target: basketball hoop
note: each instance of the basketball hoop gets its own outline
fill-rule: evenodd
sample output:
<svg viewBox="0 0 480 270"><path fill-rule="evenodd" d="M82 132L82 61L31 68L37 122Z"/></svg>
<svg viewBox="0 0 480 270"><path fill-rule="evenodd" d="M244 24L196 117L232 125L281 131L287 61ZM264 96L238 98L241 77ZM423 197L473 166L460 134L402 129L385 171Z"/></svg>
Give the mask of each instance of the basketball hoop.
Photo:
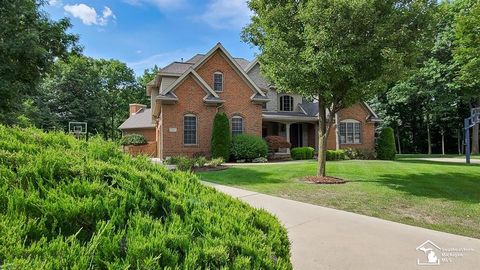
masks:
<svg viewBox="0 0 480 270"><path fill-rule="evenodd" d="M86 135L88 130L87 131L88 124L87 126L87 122L69 122L69 133L74 135L77 139L79 139Z"/></svg>
<svg viewBox="0 0 480 270"><path fill-rule="evenodd" d="M471 153L470 152L470 128L480 123L480 107L471 110L471 116L465 119L464 122L465 137L466 157L466 164L470 164Z"/></svg>

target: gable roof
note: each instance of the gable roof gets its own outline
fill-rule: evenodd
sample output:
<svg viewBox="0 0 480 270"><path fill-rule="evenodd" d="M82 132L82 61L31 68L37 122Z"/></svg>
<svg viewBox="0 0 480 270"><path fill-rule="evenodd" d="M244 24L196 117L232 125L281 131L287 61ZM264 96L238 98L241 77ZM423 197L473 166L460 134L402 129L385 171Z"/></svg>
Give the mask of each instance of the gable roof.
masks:
<svg viewBox="0 0 480 270"><path fill-rule="evenodd" d="M196 54L191 58L184 62L175 61L169 64L163 68L159 70L159 73L174 75L176 74L179 76L185 72L191 67L197 63L205 58L205 54ZM233 58L238 65L243 69L245 69L250 63L249 61L243 58Z"/></svg>
<svg viewBox="0 0 480 270"><path fill-rule="evenodd" d="M195 70L202 66L217 50L219 50L225 55L227 60L231 65L250 87L253 91L254 93L258 93L262 96L266 96L264 92L254 83L241 66L229 53L223 46L221 43L217 43L201 60L195 63L192 67ZM246 64L245 61L244 64Z"/></svg>
<svg viewBox="0 0 480 270"><path fill-rule="evenodd" d="M218 94L206 83L192 67L191 67L186 71L188 72L183 73L179 78L161 93L159 94L164 95L165 95L176 89L188 76L188 75L192 75L194 79L203 89L207 94L207 96L210 95L215 96L213 97L219 98Z"/></svg>
<svg viewBox="0 0 480 270"><path fill-rule="evenodd" d="M152 119L152 116L151 109L147 109L143 108L136 113L132 115L119 126L118 129L123 130L129 129L150 128L155 128L155 124Z"/></svg>

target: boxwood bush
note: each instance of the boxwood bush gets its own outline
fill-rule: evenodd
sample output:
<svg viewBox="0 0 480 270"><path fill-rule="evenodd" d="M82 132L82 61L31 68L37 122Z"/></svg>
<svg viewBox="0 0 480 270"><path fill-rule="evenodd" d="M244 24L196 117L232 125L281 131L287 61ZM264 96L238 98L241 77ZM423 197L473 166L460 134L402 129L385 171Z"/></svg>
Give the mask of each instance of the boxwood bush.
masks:
<svg viewBox="0 0 480 270"><path fill-rule="evenodd" d="M19 129L0 126L0 268L5 269L236 269L291 269L289 258L289 244L286 231L273 216L261 210L256 210L239 201L201 184L194 174L180 172L172 172L152 163L145 157L134 158L122 153L117 144L97 138L84 142L62 133L44 133L35 129Z"/></svg>
<svg viewBox="0 0 480 270"><path fill-rule="evenodd" d="M345 159L349 158L346 151L344 150L327 150L326 153L326 159L329 161L341 160L345 160Z"/></svg>
<svg viewBox="0 0 480 270"><path fill-rule="evenodd" d="M235 160L245 160L250 161L256 158L262 157L266 158L268 153L268 147L266 142L260 137L252 135L246 134L240 134L233 137L232 142L231 152L232 156Z"/></svg>
<svg viewBox="0 0 480 270"><path fill-rule="evenodd" d="M296 160L300 160L313 159L314 155L314 148L310 147L297 147L291 149L291 155L292 159Z"/></svg>
<svg viewBox="0 0 480 270"><path fill-rule="evenodd" d="M143 134L128 134L124 136L123 136L121 140L121 144L124 146L133 145L143 145L147 144L147 141Z"/></svg>

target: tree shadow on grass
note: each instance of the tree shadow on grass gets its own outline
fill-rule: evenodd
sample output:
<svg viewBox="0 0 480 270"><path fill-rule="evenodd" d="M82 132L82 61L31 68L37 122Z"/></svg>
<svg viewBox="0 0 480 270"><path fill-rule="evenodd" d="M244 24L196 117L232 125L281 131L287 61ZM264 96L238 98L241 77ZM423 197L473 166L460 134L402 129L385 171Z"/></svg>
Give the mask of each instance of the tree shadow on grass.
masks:
<svg viewBox="0 0 480 270"><path fill-rule="evenodd" d="M259 171L258 169L254 169L242 167L233 167L228 169L220 171L213 172L199 173L200 178L205 181L228 185L248 185L263 184L284 183L288 182L288 180L280 178L277 172L273 172Z"/></svg>
<svg viewBox="0 0 480 270"><path fill-rule="evenodd" d="M414 196L460 201L468 203L480 203L480 178L478 175L460 172L450 173L420 173L404 174L385 174L378 177L377 183L392 189L401 191Z"/></svg>

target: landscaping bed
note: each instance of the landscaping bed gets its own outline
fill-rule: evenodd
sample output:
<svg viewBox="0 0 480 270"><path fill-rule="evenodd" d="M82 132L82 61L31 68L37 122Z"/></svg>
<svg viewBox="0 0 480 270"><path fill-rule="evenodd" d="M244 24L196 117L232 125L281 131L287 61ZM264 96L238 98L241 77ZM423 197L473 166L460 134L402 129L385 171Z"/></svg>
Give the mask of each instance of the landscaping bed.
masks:
<svg viewBox="0 0 480 270"><path fill-rule="evenodd" d="M286 230L273 216L262 210L257 210L201 184L195 175L178 171L172 172L160 166L155 165L146 157L133 158L121 152L118 144L94 138L85 143L62 133L44 133L35 129L21 129L0 127L0 268L11 269L279 269L291 269L289 243Z"/></svg>

